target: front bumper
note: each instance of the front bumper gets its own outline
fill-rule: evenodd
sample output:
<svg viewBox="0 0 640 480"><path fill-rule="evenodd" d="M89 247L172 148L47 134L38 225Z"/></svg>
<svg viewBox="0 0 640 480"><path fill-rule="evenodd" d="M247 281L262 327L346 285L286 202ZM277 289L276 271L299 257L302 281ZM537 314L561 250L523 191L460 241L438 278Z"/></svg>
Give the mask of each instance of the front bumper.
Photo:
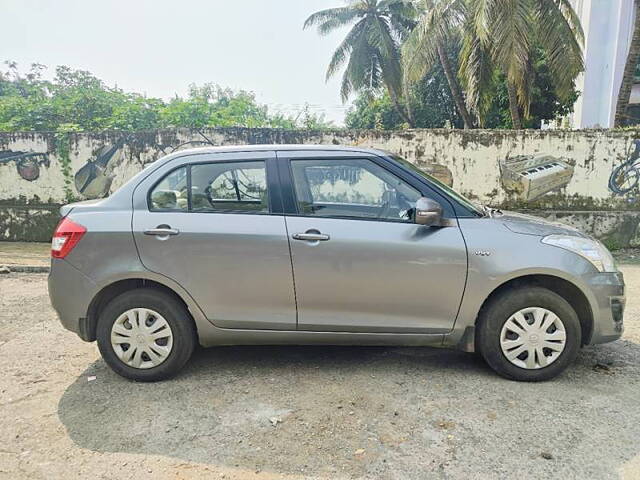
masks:
<svg viewBox="0 0 640 480"><path fill-rule="evenodd" d="M52 258L51 271L48 278L48 290L51 303L63 326L67 329L76 333L84 340L88 340L85 321L90 303L97 289L95 282L65 260Z"/></svg>
<svg viewBox="0 0 640 480"><path fill-rule="evenodd" d="M619 339L622 335L624 329L623 322L623 317L626 299L625 298L625 286L622 272L615 272L613 273L599 273L590 275L585 279L588 285L594 298L592 302L593 324L593 330L590 339L585 339L585 343L592 344L606 343Z"/></svg>

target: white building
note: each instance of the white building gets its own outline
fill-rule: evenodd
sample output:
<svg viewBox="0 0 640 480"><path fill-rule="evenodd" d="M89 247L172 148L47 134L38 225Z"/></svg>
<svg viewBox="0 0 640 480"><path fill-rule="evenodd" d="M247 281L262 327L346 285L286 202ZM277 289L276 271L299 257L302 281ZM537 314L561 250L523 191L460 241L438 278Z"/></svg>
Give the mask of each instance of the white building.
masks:
<svg viewBox="0 0 640 480"><path fill-rule="evenodd" d="M569 118L570 128L608 128L613 126L617 99L633 32L634 20L634 0L570 0L581 20L585 36L585 72L576 80L576 87L581 94L574 107L574 112ZM635 84L632 93L632 103L640 103L640 84Z"/></svg>

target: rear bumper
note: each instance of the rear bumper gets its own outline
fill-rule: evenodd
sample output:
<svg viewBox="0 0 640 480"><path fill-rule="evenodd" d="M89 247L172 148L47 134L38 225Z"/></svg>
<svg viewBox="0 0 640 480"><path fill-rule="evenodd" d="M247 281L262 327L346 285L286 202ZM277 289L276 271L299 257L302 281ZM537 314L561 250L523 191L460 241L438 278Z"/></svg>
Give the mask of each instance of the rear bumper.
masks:
<svg viewBox="0 0 640 480"><path fill-rule="evenodd" d="M599 273L590 275L586 280L595 299L595 303L592 301L592 310L594 319L593 330L591 337L588 342L590 344L597 344L610 342L619 339L622 335L624 328L623 321L623 317L626 299L624 279L621 272L613 273Z"/></svg>
<svg viewBox="0 0 640 480"><path fill-rule="evenodd" d="M86 318L90 302L96 290L96 284L88 277L65 260L53 258L51 266L51 271L48 278L48 290L51 303L63 326L67 329L77 334L85 341L89 341L86 325Z"/></svg>

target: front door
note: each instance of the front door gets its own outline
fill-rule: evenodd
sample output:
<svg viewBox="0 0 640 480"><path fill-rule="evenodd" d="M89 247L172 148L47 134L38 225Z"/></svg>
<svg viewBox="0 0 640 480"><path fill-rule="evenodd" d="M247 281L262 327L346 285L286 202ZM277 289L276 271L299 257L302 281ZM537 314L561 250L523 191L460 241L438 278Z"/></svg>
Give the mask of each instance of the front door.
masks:
<svg viewBox="0 0 640 480"><path fill-rule="evenodd" d="M411 223L409 211L424 193L386 169L383 163L372 158L302 158L290 155L281 174L292 186L294 209L286 218L291 249L298 309L298 330L322 331L420 333L431 334L448 332L453 326L461 300L466 280L467 257L465 244L455 219L445 227L425 227Z"/></svg>
<svg viewBox="0 0 640 480"><path fill-rule="evenodd" d="M185 288L215 325L225 328L268 329L296 330L296 314L291 263L284 216L276 212L279 196L273 185L276 174L274 152L246 152L190 156L173 161L171 166L142 183L136 191L134 201L133 232L142 262L147 269L171 278Z"/></svg>

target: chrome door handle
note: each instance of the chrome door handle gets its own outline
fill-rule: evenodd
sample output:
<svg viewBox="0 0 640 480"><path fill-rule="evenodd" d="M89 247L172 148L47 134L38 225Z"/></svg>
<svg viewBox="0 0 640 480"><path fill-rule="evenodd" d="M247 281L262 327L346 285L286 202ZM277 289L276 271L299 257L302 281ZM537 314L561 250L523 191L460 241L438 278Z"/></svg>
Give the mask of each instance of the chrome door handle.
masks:
<svg viewBox="0 0 640 480"><path fill-rule="evenodd" d="M292 235L293 239L297 240L310 241L326 241L330 240L330 236L326 234L316 233L310 233L296 233Z"/></svg>
<svg viewBox="0 0 640 480"><path fill-rule="evenodd" d="M163 228L157 227L159 228L149 229L142 232L146 235L159 236L170 236L177 235L181 232L177 229L167 228Z"/></svg>

